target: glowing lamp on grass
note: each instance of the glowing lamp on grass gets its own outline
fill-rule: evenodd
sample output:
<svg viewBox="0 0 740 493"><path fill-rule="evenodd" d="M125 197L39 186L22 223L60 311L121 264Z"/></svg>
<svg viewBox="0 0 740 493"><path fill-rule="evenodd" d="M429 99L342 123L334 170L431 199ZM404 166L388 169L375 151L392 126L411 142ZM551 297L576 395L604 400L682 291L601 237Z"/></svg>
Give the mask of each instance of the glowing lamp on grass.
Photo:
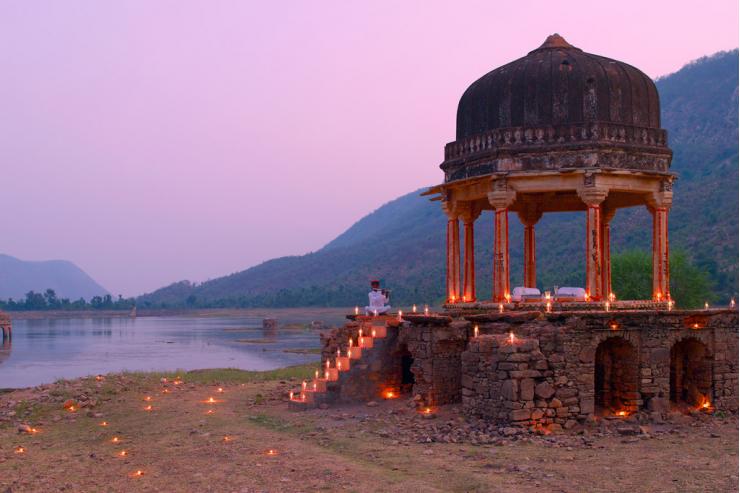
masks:
<svg viewBox="0 0 740 493"><path fill-rule="evenodd" d="M73 413L77 411L77 407L73 405L71 405L67 408L68 412L69 412Z"/></svg>
<svg viewBox="0 0 740 493"><path fill-rule="evenodd" d="M279 452L275 449L268 449L265 453L266 456L275 456L279 455Z"/></svg>
<svg viewBox="0 0 740 493"><path fill-rule="evenodd" d="M224 393L224 389L222 387L218 387L217 390L218 393Z"/></svg>
<svg viewBox="0 0 740 493"><path fill-rule="evenodd" d="M101 427L107 427L109 425L107 421L102 421L100 424Z"/></svg>
<svg viewBox="0 0 740 493"><path fill-rule="evenodd" d="M136 470L136 471L132 473L132 477L141 477L145 474L143 470Z"/></svg>
<svg viewBox="0 0 740 493"><path fill-rule="evenodd" d="M146 396L142 399L147 402L148 402L152 401L152 397L150 396Z"/></svg>
<svg viewBox="0 0 740 493"><path fill-rule="evenodd" d="M115 436L111 439L111 443L120 443L121 441L121 439L119 437Z"/></svg>
<svg viewBox="0 0 740 493"><path fill-rule="evenodd" d="M473 333L475 338L477 338L479 334L479 326L475 324Z"/></svg>
<svg viewBox="0 0 740 493"><path fill-rule="evenodd" d="M128 452L125 450L120 450L117 455L120 457L124 457L128 456Z"/></svg>
<svg viewBox="0 0 740 493"><path fill-rule="evenodd" d="M222 442L231 442L233 440L230 436L226 435L227 436L224 436L222 440L224 441Z"/></svg>
<svg viewBox="0 0 740 493"><path fill-rule="evenodd" d="M23 454L27 451L26 450L25 448L21 446L17 446L14 450L14 453L19 454Z"/></svg>
<svg viewBox="0 0 740 493"><path fill-rule="evenodd" d="M148 412L149 412L153 411L153 407L152 405L148 405L144 407L144 410Z"/></svg>

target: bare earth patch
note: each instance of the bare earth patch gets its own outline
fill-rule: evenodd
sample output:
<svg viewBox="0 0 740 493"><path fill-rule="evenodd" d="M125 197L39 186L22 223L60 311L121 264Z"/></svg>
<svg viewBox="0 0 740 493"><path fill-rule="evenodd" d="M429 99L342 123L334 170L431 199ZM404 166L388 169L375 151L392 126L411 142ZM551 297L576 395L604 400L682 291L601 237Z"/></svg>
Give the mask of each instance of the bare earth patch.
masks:
<svg viewBox="0 0 740 493"><path fill-rule="evenodd" d="M359 405L301 412L288 411L285 396L313 368L299 367L263 373L222 370L192 372L180 375L140 374L109 375L99 381L89 378L0 394L0 491L215 491L220 492L293 491L461 491L565 492L636 491L738 491L738 434L736 417L684 417L662 425L645 426L636 435L615 431L619 425L595 424L565 435L515 434L507 437L470 431L460 434L452 431L467 428L456 405L439 408L435 419L424 419L402 400L382 401L373 406Z"/></svg>

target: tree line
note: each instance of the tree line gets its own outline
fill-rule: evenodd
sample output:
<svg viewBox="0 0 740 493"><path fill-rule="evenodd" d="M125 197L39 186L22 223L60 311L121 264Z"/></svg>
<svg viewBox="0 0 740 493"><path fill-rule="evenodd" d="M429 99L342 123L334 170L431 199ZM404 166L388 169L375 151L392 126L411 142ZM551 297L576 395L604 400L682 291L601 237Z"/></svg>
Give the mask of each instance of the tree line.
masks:
<svg viewBox="0 0 740 493"><path fill-rule="evenodd" d="M116 300L109 294L101 296L94 296L88 301L83 298L72 300L58 297L54 289L46 289L43 293L37 292L32 290L26 293L24 299L18 300L11 298L4 300L0 300L0 309L10 311L31 311L64 310L74 311L85 310L129 310L135 306L135 298L123 298L120 294Z"/></svg>

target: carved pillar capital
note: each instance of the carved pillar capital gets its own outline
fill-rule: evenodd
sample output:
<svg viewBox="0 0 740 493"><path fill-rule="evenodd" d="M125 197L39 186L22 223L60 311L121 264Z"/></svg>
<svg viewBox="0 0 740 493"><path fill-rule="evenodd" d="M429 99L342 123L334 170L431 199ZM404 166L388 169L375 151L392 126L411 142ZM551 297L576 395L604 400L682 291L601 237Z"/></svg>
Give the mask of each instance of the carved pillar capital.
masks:
<svg viewBox="0 0 740 493"><path fill-rule="evenodd" d="M493 190L487 193L488 202L497 210L506 209L513 203L516 198L516 191L508 186L505 179L500 179L493 182Z"/></svg>
<svg viewBox="0 0 740 493"><path fill-rule="evenodd" d="M526 226L534 226L540 219L543 213L540 204L533 202L525 202L522 206L517 212L517 214L522 224Z"/></svg>
<svg viewBox="0 0 740 493"><path fill-rule="evenodd" d="M585 186L577 190L577 193L580 199L588 206L593 207L600 205L604 201L608 195L609 191L608 189L602 187L590 186Z"/></svg>
<svg viewBox="0 0 740 493"><path fill-rule="evenodd" d="M448 200L442 200L442 209L448 217L449 220L454 220L458 219L459 215L460 215L458 209L456 201Z"/></svg>
<svg viewBox="0 0 740 493"><path fill-rule="evenodd" d="M648 208L652 210L661 208L664 209L670 209L672 205L673 193L671 190L663 190L656 192L652 192L647 198L647 204Z"/></svg>
<svg viewBox="0 0 740 493"><path fill-rule="evenodd" d="M482 211L474 202L466 201L468 202L461 202L457 204L456 210L460 218L467 224L473 223L480 215Z"/></svg>

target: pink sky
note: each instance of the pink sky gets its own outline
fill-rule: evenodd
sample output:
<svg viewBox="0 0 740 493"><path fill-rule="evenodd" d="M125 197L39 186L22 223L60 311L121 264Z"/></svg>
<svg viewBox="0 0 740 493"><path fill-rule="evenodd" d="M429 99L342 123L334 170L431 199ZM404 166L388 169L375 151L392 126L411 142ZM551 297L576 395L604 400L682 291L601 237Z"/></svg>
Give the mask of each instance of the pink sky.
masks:
<svg viewBox="0 0 740 493"><path fill-rule="evenodd" d="M135 295L181 279L201 281L247 268L269 258L317 250L365 214L397 196L440 181L443 145L454 138L456 104L468 84L493 68L526 54L555 31L586 51L626 61L654 77L677 71L686 61L738 46L738 0L702 2L677 1L467 2L328 1L280 2L213 1L37 2L19 0L0 3L0 160L3 169L0 202L3 214L0 252L30 260L71 259L115 294Z"/></svg>

